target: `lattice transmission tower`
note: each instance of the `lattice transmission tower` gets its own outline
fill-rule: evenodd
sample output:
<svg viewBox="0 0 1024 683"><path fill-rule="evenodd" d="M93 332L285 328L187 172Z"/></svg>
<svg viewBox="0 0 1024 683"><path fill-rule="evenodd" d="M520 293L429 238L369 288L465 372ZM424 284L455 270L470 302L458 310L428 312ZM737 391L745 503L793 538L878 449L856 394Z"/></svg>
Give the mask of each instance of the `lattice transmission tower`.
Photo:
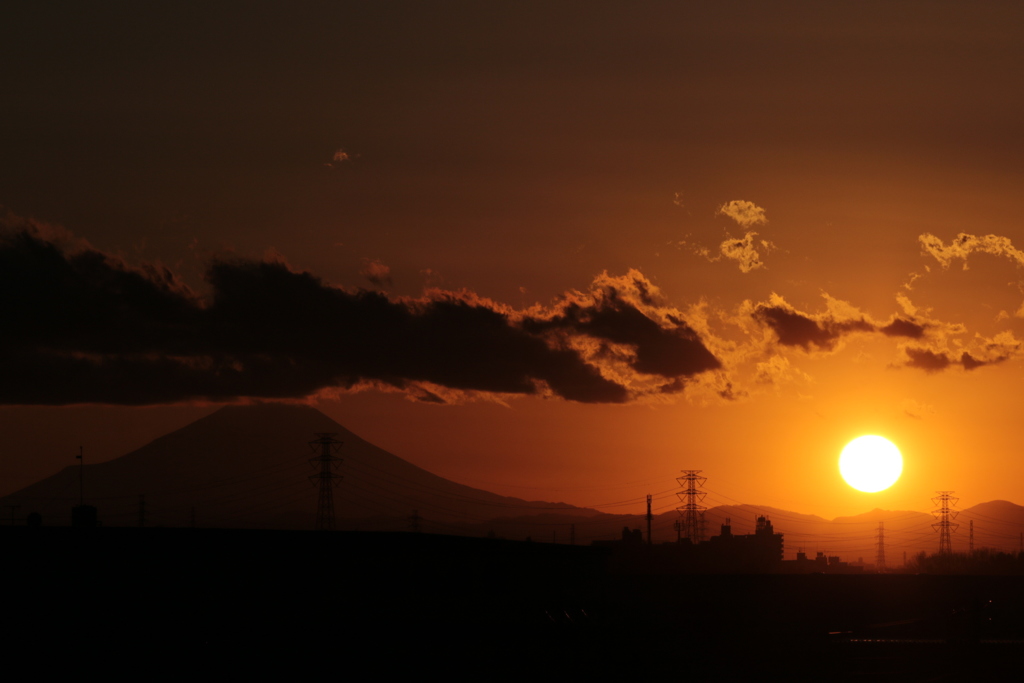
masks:
<svg viewBox="0 0 1024 683"><path fill-rule="evenodd" d="M931 526L939 532L939 554L952 554L951 537L951 532L955 531L960 525L952 521L959 513L950 508L958 502L958 498L953 497L953 491L938 491L936 497L932 499L933 504L938 505L940 509L932 511L938 521Z"/></svg>
<svg viewBox="0 0 1024 683"><path fill-rule="evenodd" d="M310 480L318 485L318 499L315 526L315 530L335 530L335 514L333 500L333 489L343 476L333 472L343 460L336 455L340 450L342 442L334 438L336 433L315 433L317 438L309 443L314 453L320 453L309 460L312 465L319 468L317 473L310 475Z"/></svg>
<svg viewBox="0 0 1024 683"><path fill-rule="evenodd" d="M708 478L700 476L701 470L682 470L683 476L677 478L677 482L682 486L682 490L676 494L684 504L677 508L682 518L681 535L689 540L693 545L704 541L704 512L707 508L699 504L707 494L701 488L706 482Z"/></svg>
<svg viewBox="0 0 1024 683"><path fill-rule="evenodd" d="M877 538L878 544L876 556L876 572L882 572L886 571L886 564L884 538L884 522L879 520L879 525L877 533Z"/></svg>

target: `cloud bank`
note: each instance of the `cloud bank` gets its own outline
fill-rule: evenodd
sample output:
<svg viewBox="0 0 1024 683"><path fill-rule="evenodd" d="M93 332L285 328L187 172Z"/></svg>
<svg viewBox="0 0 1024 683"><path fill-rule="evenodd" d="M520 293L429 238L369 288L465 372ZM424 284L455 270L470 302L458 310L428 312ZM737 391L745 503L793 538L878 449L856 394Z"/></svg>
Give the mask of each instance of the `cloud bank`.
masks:
<svg viewBox="0 0 1024 683"><path fill-rule="evenodd" d="M581 402L622 403L648 395L679 392L697 375L722 366L680 312L661 303L658 290L636 270L621 277L599 276L587 292L570 292L552 305L519 311L468 292L429 291L421 298L391 298L381 292L341 289L279 261L213 261L205 275L212 293L204 297L189 289L170 270L156 265L136 267L84 244L67 246L23 225L0 236L0 387L0 404L156 404L199 400L226 401L244 398L302 398L319 392L372 386L401 391L426 401L446 401L462 392L501 395L540 395Z"/></svg>

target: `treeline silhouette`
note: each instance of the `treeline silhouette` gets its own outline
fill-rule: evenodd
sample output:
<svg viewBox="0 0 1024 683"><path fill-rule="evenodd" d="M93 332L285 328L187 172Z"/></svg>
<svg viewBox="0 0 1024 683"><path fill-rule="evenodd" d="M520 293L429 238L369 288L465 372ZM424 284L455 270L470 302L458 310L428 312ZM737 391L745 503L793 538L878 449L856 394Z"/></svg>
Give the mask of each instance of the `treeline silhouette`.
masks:
<svg viewBox="0 0 1024 683"><path fill-rule="evenodd" d="M931 553L921 552L908 559L907 566L901 570L911 573L977 575L1024 575L1024 552L1011 553L987 548L982 548L971 552Z"/></svg>

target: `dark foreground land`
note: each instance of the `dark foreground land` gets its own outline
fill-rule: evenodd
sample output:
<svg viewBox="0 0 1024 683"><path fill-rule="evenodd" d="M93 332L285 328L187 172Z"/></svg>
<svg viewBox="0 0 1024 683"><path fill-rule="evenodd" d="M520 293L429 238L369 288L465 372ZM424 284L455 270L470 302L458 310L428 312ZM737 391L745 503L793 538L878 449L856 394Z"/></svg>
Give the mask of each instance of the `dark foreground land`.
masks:
<svg viewBox="0 0 1024 683"><path fill-rule="evenodd" d="M6 661L31 660L40 674L51 668L71 668L115 677L204 671L205 675L280 672L296 677L389 678L399 674L442 674L453 680L535 679L666 675L743 681L765 676L805 680L975 680L1012 671L1024 646L1024 577L873 575L617 575L607 572L606 554L597 548L414 534L231 531L198 529L89 529L12 528L0 530L5 585L0 644Z"/></svg>

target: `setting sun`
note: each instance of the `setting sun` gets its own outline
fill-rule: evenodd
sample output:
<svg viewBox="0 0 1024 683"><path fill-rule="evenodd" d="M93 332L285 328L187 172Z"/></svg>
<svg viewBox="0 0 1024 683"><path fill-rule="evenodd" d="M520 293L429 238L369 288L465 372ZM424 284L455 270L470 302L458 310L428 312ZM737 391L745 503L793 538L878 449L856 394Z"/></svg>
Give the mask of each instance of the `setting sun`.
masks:
<svg viewBox="0 0 1024 683"><path fill-rule="evenodd" d="M839 467L843 479L853 488L869 493L881 491L890 487L898 480L902 472L903 464L901 453L893 443L883 437L872 435L857 437L847 445L840 454Z"/></svg>

